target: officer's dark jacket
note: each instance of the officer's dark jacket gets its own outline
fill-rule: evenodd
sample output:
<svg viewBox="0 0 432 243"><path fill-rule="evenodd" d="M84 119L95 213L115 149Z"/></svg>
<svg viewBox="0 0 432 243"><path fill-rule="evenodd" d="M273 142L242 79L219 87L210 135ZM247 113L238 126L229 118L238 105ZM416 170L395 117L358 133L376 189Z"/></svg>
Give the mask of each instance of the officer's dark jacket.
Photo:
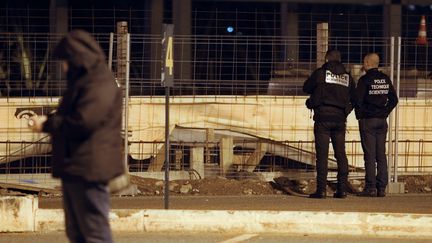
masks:
<svg viewBox="0 0 432 243"><path fill-rule="evenodd" d="M344 65L340 62L332 61L326 63L320 68L314 71L311 75L305 82L303 86L303 91L308 94L310 94L310 98L307 101L307 107L314 110L314 121L324 121L345 122L347 116L351 111L353 106L354 98L355 84L350 74L346 72Z"/></svg>
<svg viewBox="0 0 432 243"><path fill-rule="evenodd" d="M376 68L370 69L359 79L356 90L356 94L355 111L357 119L370 118L387 118L391 111L394 109L398 102L398 98L396 94L395 90L389 77L385 74L381 72Z"/></svg>
<svg viewBox="0 0 432 243"><path fill-rule="evenodd" d="M43 126L43 131L51 134L52 144L53 176L65 179L81 179L92 182L106 182L124 172L124 166L122 160L121 117L122 111L122 92L118 87L113 76L105 63L105 57L97 42L85 31L73 31L61 40L54 53L57 58L68 60L69 66L67 88L62 98L56 113L50 116Z"/></svg>

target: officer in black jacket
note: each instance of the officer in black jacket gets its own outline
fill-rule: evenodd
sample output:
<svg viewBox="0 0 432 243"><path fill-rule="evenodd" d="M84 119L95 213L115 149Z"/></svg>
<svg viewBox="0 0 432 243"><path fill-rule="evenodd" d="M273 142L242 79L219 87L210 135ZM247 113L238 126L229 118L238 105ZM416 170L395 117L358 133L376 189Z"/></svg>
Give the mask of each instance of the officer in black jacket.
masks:
<svg viewBox="0 0 432 243"><path fill-rule="evenodd" d="M303 88L304 92L310 94L310 98L307 100L306 104L309 109L313 109L314 113L313 119L315 120L314 129L316 156L317 182L317 187L314 193L309 195L310 198L326 198L326 189L328 162L329 140L331 139L338 166L338 178L337 191L333 196L336 198L346 198L346 187L348 176L348 164L345 147L346 118L352 109L352 103L354 99L355 84L351 76L346 70L344 66L341 62L341 55L339 51L335 50L329 50L325 57L327 61L322 67L315 70L305 82Z"/></svg>
<svg viewBox="0 0 432 243"><path fill-rule="evenodd" d="M361 141L364 154L365 168L365 187L363 191L357 195L372 197L376 196L385 197L385 191L388 181L387 163L385 151L386 136L388 125L386 119L390 113L398 103L398 99L390 78L382 72L378 71L379 57L376 53L371 53L365 56L363 67L367 73L359 79L356 91L356 105L355 109L356 117L359 121Z"/></svg>

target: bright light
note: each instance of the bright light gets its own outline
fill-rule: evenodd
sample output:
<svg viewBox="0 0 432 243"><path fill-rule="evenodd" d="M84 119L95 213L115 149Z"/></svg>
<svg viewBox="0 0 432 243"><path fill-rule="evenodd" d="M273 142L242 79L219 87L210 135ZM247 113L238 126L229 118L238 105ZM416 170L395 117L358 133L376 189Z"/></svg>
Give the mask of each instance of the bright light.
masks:
<svg viewBox="0 0 432 243"><path fill-rule="evenodd" d="M411 4L409 6L408 4L408 9L412 11L414 11L416 8L416 6Z"/></svg>
<svg viewBox="0 0 432 243"><path fill-rule="evenodd" d="M227 30L228 33L232 33L234 30L235 29L231 26L228 26L226 30Z"/></svg>

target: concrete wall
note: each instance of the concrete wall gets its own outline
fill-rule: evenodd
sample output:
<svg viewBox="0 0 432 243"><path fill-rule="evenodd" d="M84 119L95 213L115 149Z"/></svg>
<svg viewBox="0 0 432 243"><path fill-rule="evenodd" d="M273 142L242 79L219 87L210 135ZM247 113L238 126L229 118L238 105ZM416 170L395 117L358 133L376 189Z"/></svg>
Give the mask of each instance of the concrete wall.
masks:
<svg viewBox="0 0 432 243"><path fill-rule="evenodd" d="M278 141L293 141L292 145L314 152L313 143L298 143L298 141L313 141L313 124L310 111L306 109L304 105L306 97L268 96L231 97L233 96L199 97L172 97L170 109L170 130L172 131L176 125L188 128L201 128L224 129L241 133L250 134L257 137ZM411 99L401 99L399 106L399 141L399 159L398 164L404 166L429 166L428 170L432 171L432 143L420 143L419 141L428 141L432 136L432 112L430 108L432 101ZM129 128L132 132L131 141L164 141L164 97L131 97L129 106L130 112ZM31 133L27 128L26 117L17 118L16 114L17 108L27 108L36 110L41 107L56 106L57 99L29 98L0 99L0 127L1 133L0 141L36 141L44 135ZM358 123L353 113L348 116L346 141L349 164L356 166L363 166L363 154L359 142ZM158 148L153 144L132 144L129 149L137 159L145 159L158 152ZM20 144L12 144L8 147L0 143L0 163L8 162L4 159L8 151L20 151L20 153L25 154ZM417 168L411 168L410 171L417 171Z"/></svg>
<svg viewBox="0 0 432 243"><path fill-rule="evenodd" d="M4 196L6 197L0 197L0 232L33 232L35 227L34 222L34 217L35 213L38 208L38 199L32 196L20 197Z"/></svg>

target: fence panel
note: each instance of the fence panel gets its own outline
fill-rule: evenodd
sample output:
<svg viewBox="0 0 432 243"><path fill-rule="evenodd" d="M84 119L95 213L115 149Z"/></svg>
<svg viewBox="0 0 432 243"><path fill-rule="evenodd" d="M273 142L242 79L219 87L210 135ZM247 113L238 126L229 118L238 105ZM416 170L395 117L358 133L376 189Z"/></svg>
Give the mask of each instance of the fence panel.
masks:
<svg viewBox="0 0 432 243"><path fill-rule="evenodd" d="M175 54L175 77L171 109L171 169L181 171L198 171L195 176L231 175L228 173L245 171L252 173L283 172L290 173L294 171L307 173L314 170L313 125L309 111L304 107L305 95L301 90L304 81L316 67L316 37L287 38L270 36L222 35L174 36ZM64 77L58 69L58 62L51 58L50 51L60 37L44 34L5 34L0 35L1 78L1 130L0 172L8 178L16 174L27 173L36 174L49 172L50 162L46 146L48 142L26 130L25 119L34 114L44 114L55 109L59 96L65 87ZM129 157L130 170L134 173L161 172L163 144L163 89L160 85L160 37L151 35L131 34L131 49L129 121L131 131ZM427 48L416 46L413 39L402 40L402 53L399 116L399 149L398 172L403 173L431 173L432 167L431 126L428 122L432 117L430 109L430 71L428 59L430 55ZM378 52L382 59L380 69L386 73L390 73L390 40L386 38L341 38L329 37L329 47L341 50L344 63L356 80L361 76L362 57L369 52ZM362 171L363 163L357 123L353 113L348 118L347 149L352 172ZM109 33L94 35L108 56ZM297 50L298 61L286 57L287 50ZM334 164L332 150L330 156L331 169ZM114 57L113 64L114 73L117 61Z"/></svg>

